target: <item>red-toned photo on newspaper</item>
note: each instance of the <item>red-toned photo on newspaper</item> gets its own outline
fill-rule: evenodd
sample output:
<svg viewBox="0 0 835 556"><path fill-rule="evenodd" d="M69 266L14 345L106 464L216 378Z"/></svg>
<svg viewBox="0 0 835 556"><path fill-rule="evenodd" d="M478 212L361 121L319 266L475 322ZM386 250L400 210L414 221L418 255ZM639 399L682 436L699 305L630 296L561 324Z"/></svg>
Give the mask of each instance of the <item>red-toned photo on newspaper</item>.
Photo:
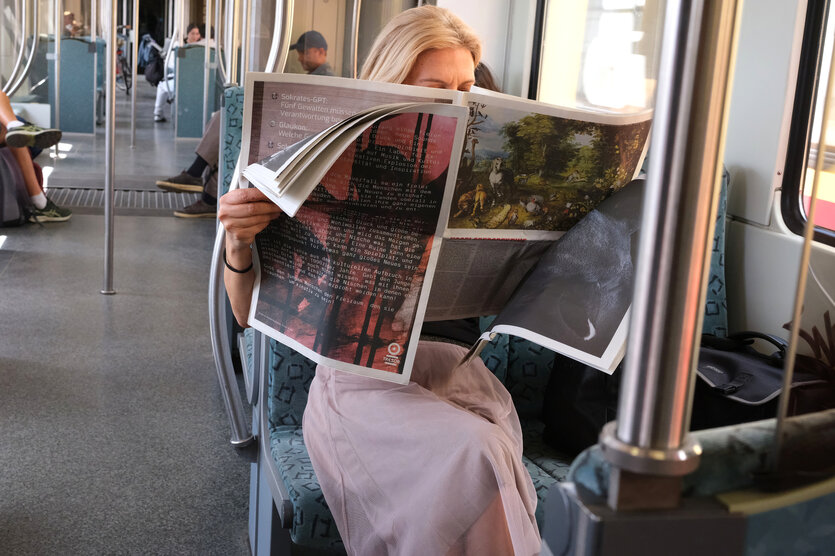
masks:
<svg viewBox="0 0 835 556"><path fill-rule="evenodd" d="M415 320L419 306L426 304L426 270L438 253L432 241L438 231L450 165L461 118L421 112L413 112L384 117L362 132L334 163L294 218L284 214L256 238L261 272L252 323L270 336L281 335L281 340L314 359L369 375L400 381L411 362L418 337Z"/></svg>

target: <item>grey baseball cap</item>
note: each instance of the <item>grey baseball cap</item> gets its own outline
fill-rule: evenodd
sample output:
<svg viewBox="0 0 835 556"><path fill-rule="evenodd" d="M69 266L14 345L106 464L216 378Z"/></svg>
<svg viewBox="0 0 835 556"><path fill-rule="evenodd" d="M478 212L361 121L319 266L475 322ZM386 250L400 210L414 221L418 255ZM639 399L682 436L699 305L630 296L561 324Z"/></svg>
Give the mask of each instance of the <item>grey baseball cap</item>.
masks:
<svg viewBox="0 0 835 556"><path fill-rule="evenodd" d="M318 31L311 30L302 34L296 42L290 46L291 50L303 51L310 48L322 48L327 50L327 43L325 39Z"/></svg>

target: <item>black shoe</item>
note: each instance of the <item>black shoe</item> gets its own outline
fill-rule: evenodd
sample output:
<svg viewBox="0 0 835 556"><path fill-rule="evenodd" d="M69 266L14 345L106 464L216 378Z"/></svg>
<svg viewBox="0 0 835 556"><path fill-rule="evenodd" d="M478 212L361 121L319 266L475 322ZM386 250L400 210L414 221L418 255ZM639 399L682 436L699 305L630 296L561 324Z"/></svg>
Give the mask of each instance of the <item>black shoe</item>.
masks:
<svg viewBox="0 0 835 556"><path fill-rule="evenodd" d="M62 136L62 132L57 129L45 129L34 125L26 124L7 130L6 137L6 144L12 147L32 147L42 149L46 149L58 143Z"/></svg>
<svg viewBox="0 0 835 556"><path fill-rule="evenodd" d="M194 203L180 210L174 212L174 216L182 218L216 218L217 210L216 205L211 205L200 199Z"/></svg>
<svg viewBox="0 0 835 556"><path fill-rule="evenodd" d="M167 122L167 120L164 116L156 115L154 117L154 122L157 123L162 123Z"/></svg>
<svg viewBox="0 0 835 556"><path fill-rule="evenodd" d="M159 180L155 184L160 188L168 191L187 192L203 192L203 182L202 178L192 176L184 171L179 174L179 175Z"/></svg>

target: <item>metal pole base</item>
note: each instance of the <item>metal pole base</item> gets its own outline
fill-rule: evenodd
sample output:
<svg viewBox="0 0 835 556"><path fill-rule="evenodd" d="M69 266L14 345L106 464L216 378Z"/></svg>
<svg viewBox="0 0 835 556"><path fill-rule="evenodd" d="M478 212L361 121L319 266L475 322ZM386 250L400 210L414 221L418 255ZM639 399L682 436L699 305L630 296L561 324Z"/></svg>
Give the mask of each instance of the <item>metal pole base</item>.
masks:
<svg viewBox="0 0 835 556"><path fill-rule="evenodd" d="M253 443L254 439L253 435L241 440L234 440L234 439L230 441L233 447L240 449L245 448Z"/></svg>
<svg viewBox="0 0 835 556"><path fill-rule="evenodd" d="M100 293L103 295L115 295L117 291L113 290L100 290Z"/></svg>
<svg viewBox="0 0 835 556"><path fill-rule="evenodd" d="M639 447L628 444L617 438L617 423L613 421L604 426L600 436L600 441L605 458L612 464L608 497L609 507L615 509L669 509L679 506L681 487L681 477L695 470L698 466L702 447L690 436L685 436L681 447L674 449L656 449Z"/></svg>
<svg viewBox="0 0 835 556"><path fill-rule="evenodd" d="M698 466L702 450L700 445L689 435L685 436L680 447L673 449L663 449L645 448L628 444L616 437L617 421L613 421L606 424L601 432L600 439L605 457L614 465L623 469L637 473L664 476L683 476L695 470Z"/></svg>

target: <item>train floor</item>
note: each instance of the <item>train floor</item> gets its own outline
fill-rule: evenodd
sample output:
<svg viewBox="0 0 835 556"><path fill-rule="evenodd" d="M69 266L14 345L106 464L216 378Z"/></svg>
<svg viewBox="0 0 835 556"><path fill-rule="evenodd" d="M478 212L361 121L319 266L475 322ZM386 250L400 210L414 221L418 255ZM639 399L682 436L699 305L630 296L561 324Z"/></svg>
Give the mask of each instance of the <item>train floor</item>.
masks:
<svg viewBox="0 0 835 556"><path fill-rule="evenodd" d="M215 222L182 220L161 209L115 217L113 295L102 295L104 268L104 218L98 209L76 211L69 222L0 229L0 513L0 554L30 555L71 554L247 554L249 457L229 445L230 429L218 387L208 331L208 271ZM179 171L182 161L175 156L168 160L170 170Z"/></svg>

